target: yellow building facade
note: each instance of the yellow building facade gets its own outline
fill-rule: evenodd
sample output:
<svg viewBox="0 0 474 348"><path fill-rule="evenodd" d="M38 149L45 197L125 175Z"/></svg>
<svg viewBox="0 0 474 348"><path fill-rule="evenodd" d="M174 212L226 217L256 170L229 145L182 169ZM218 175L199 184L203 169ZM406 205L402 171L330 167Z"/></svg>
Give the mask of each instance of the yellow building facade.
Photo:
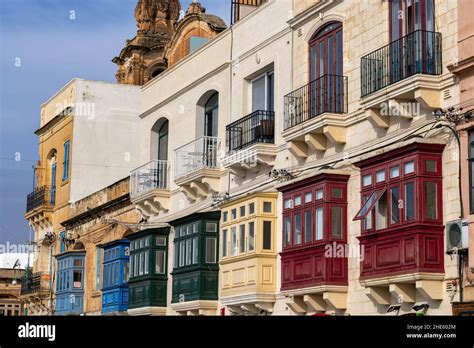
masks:
<svg viewBox="0 0 474 348"><path fill-rule="evenodd" d="M32 277L38 280L40 286L35 286L31 281L32 289L25 289L22 293L22 300L26 305L29 315L43 315L51 313L53 297L51 293L53 284L52 272L54 265L52 257L56 252L59 244L55 242L63 229L60 222L68 218L71 175L70 166L73 132L73 108L75 92L75 85L70 83L44 104L41 108L41 120L40 127L35 133L39 139L39 161L35 167L36 185L32 192L27 196L27 210L25 216L34 233L35 254Z"/></svg>
<svg viewBox="0 0 474 348"><path fill-rule="evenodd" d="M273 192L259 192L224 204L221 208L221 229L220 234L221 248L220 271L220 302L230 313L239 314L255 314L272 312L275 300L277 256L276 229L277 216L276 209L278 194Z"/></svg>

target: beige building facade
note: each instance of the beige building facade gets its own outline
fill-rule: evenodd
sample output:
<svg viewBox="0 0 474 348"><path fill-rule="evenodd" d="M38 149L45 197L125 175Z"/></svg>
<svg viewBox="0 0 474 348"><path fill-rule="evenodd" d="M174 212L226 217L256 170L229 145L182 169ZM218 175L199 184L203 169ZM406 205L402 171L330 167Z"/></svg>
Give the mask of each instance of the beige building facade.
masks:
<svg viewBox="0 0 474 348"><path fill-rule="evenodd" d="M134 163L128 180L111 179L104 185L81 195L68 206L68 214L59 219L74 242L57 255L58 277L71 274L79 280L69 288L60 286L62 306L73 302L70 314L104 314L104 287L98 285L106 272L106 256L101 263L98 249L118 248L117 262L130 262L117 289L128 283L128 309L119 312L135 315L452 315L452 303L470 299L470 270L465 269L465 279L459 276L457 252L463 247L450 238L449 226L462 226L463 213L469 222L469 188L465 182L461 192L459 179L469 172L452 131L453 123L442 111L469 101L469 70L459 68L461 60L469 66L469 39L473 29L462 24L461 8L471 6L462 0L322 1L267 1L233 2L233 24L225 30L214 16L196 29L195 16L204 16L202 6L193 2L174 35L182 35L182 42L172 42L159 53L168 52L167 65L154 76L124 77L125 61L119 61L118 83L141 85L133 142ZM210 40L191 49L187 40L201 31ZM467 125L461 126L461 148L467 148ZM109 206L122 196L124 205ZM120 53L127 56L133 45ZM163 22L158 15L155 29Z"/></svg>

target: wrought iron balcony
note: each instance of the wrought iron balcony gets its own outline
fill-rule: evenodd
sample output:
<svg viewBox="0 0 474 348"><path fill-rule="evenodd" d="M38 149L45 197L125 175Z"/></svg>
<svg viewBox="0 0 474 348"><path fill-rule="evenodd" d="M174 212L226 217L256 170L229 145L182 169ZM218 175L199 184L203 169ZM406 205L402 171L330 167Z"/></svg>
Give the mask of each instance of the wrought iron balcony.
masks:
<svg viewBox="0 0 474 348"><path fill-rule="evenodd" d="M221 139L216 137L204 136L193 141L175 150L175 178L182 177L201 169L215 169L220 167L221 145Z"/></svg>
<svg viewBox="0 0 474 348"><path fill-rule="evenodd" d="M23 277L21 285L21 295L38 294L42 292L49 292L50 288L50 274L42 272L37 272L39 273L30 274Z"/></svg>
<svg viewBox="0 0 474 348"><path fill-rule="evenodd" d="M130 195L132 198L136 197L155 189L168 189L168 171L169 165L168 161L158 160L154 160L130 172Z"/></svg>
<svg viewBox="0 0 474 348"><path fill-rule="evenodd" d="M261 143L274 144L274 139L275 111L258 110L228 125L226 129L227 138L226 139L228 152L237 151L256 143Z"/></svg>
<svg viewBox="0 0 474 348"><path fill-rule="evenodd" d="M44 186L37 188L31 193L27 197L27 213L35 209L43 206L46 207L50 207L54 206L55 202L55 191L56 193L55 187Z"/></svg>
<svg viewBox="0 0 474 348"><path fill-rule="evenodd" d="M231 5L231 16L232 24L240 20L245 17L254 10L269 0L232 0Z"/></svg>
<svg viewBox="0 0 474 348"><path fill-rule="evenodd" d="M438 75L442 74L442 34L435 32L418 30L403 37L361 58L361 95L365 96L392 84L417 74Z"/></svg>
<svg viewBox="0 0 474 348"><path fill-rule="evenodd" d="M290 93L285 96L285 130L309 120L324 113L338 113L342 114L347 112L347 76L331 75L327 74Z"/></svg>

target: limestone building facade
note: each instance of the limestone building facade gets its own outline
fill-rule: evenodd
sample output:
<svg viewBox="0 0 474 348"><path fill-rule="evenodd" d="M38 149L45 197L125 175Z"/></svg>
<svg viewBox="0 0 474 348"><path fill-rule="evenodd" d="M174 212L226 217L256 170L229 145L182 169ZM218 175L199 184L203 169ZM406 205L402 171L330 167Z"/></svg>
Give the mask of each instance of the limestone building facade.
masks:
<svg viewBox="0 0 474 348"><path fill-rule="evenodd" d="M461 164L456 134L452 120L443 111L462 105L470 80L458 80L456 67L468 46L461 47L473 29L456 26L462 2L446 0L335 1L313 0L232 1L232 27L225 29L220 19L205 14L200 4L194 1L183 18L178 22L179 2L139 1L137 6L138 38L165 37L155 51L130 42L115 61L118 65L118 83L140 85L135 165L130 172L129 189L121 191L124 201L129 191L120 230L108 231L100 216L112 216L107 201L96 201L104 192L93 193L78 206L91 205L90 210L82 208L60 220L75 239L69 250L57 256L59 274L80 274L81 283L73 297L82 296L83 305L73 313L104 314L110 310L104 304L105 292L95 287L98 273L103 276L111 263L128 267L128 306L117 311L133 315L452 315L452 303L459 300L468 283L458 273L457 249L467 249L450 238L449 226L461 226L467 182L460 191ZM96 250L115 250L100 262ZM125 180L106 188L125 187ZM132 57L134 63L126 68L125 59ZM191 37L202 37L194 47ZM470 291L466 290L464 300L469 300ZM159 66L156 76L150 69Z"/></svg>

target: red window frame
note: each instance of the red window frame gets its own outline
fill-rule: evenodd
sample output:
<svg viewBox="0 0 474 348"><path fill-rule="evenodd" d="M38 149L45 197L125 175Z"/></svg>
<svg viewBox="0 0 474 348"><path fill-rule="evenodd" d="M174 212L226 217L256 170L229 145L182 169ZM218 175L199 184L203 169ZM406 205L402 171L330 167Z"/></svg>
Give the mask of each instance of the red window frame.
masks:
<svg viewBox="0 0 474 348"><path fill-rule="evenodd" d="M362 220L361 227L362 233L379 232L401 227L403 225L421 223L432 223L437 224L442 223L442 153L437 154L409 153L394 160L389 159L366 167L361 169L361 207L353 220ZM431 219L426 216L427 212L425 185L426 182L436 182L436 202L437 214L435 219ZM375 213L375 207L384 191L387 195L387 223L385 228L377 230L377 217ZM399 188L399 200L401 200L401 208L399 208L399 222L392 222L392 206L391 193L394 188ZM407 204L406 189L406 185L411 183L414 185L413 206L414 218L409 220L406 219L406 208ZM425 169L425 160L431 160L436 162L436 172L430 172ZM383 169L385 170L385 181L376 184L376 173ZM375 194L375 192L379 192L377 199L370 203L370 209L367 209L367 204L365 198ZM390 169L399 165L399 177L390 178ZM372 185L363 186L363 178L367 175L372 175ZM414 171L410 173L405 173L405 163L413 162ZM366 228L364 221L367 218L371 218L371 224L370 228ZM361 213L365 208L368 212Z"/></svg>
<svg viewBox="0 0 474 348"><path fill-rule="evenodd" d="M324 244L334 241L343 241L347 240L347 183L335 182L329 180L315 185L309 189L307 185L304 188L292 190L283 194L283 203L289 199L294 201L294 197L302 196L302 204L296 207L293 203L291 208L283 208L283 250L287 250L296 249L311 245ZM341 238L333 238L332 233L332 224L331 215L333 206L342 207L342 234ZM316 209L323 208L323 232L322 239L317 240ZM295 244L295 218L296 214L301 214L301 244ZM311 213L311 241L306 241L306 226L305 215L309 210ZM286 220L289 216L291 222L290 241L290 245L285 245ZM331 189L341 189L342 197L331 197ZM310 192L312 193L312 198L311 202L304 203L305 194ZM323 189L323 199L317 199L316 192Z"/></svg>

